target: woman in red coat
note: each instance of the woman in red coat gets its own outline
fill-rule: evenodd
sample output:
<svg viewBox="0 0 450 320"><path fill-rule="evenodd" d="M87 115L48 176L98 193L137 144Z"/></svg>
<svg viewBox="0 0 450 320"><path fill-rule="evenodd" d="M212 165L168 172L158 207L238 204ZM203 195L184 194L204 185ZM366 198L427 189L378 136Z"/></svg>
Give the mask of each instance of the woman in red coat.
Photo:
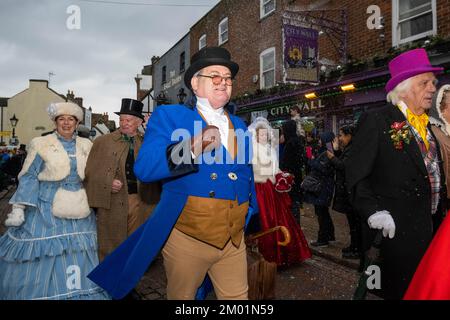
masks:
<svg viewBox="0 0 450 320"><path fill-rule="evenodd" d="M277 226L285 226L289 231L291 238L290 244L282 247L278 245L278 241L283 241L283 236L280 232L272 233L263 237L258 240L259 250L266 260L272 262L276 262L278 266L286 266L301 262L311 257L311 253L304 235L298 223L292 214L291 210L292 202L288 192L278 192L275 188L275 177L280 171L278 163L277 154L274 147L277 143L270 125L268 121L264 118L259 117L248 127L253 136L253 158L252 160L257 200L258 203L261 231L265 231Z"/></svg>

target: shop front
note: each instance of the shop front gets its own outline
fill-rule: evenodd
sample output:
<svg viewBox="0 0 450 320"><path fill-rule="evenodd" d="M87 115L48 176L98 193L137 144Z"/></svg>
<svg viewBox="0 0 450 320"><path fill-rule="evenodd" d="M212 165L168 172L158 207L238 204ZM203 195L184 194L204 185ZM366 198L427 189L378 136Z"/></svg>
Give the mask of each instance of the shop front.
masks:
<svg viewBox="0 0 450 320"><path fill-rule="evenodd" d="M273 101L262 103L255 105L250 108L240 107L236 114L248 123L250 123L257 117L264 117L268 119L272 126L276 128L281 127L284 122L290 119L290 111L292 107L299 106L301 116L304 121L306 131L313 131L317 133L325 131L332 131L336 133L343 125L352 124L356 122L362 112L385 105L386 96L382 88L376 87L353 92L335 94L333 93L324 94L316 99L305 99L304 94L300 94L290 100L281 102Z"/></svg>

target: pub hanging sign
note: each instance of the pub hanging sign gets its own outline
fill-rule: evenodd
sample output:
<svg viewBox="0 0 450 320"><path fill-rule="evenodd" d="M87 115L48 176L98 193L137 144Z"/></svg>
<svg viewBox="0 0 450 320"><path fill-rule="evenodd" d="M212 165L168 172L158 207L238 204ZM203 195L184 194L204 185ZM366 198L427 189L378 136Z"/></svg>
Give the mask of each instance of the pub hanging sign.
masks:
<svg viewBox="0 0 450 320"><path fill-rule="evenodd" d="M317 83L319 80L318 57L318 37L318 31L314 29L306 28L286 24L283 26L284 54L284 65L285 73L284 80L290 82L308 82Z"/></svg>

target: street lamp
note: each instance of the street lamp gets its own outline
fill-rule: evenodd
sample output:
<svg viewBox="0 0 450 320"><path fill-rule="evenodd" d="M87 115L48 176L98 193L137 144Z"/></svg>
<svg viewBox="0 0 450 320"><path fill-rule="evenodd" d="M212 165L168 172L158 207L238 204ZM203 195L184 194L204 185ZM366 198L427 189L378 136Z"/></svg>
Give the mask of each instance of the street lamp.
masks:
<svg viewBox="0 0 450 320"><path fill-rule="evenodd" d="M168 102L167 98L164 92L162 90L157 97L157 99L156 97L157 105L161 105L169 103Z"/></svg>
<svg viewBox="0 0 450 320"><path fill-rule="evenodd" d="M180 88L179 91L179 93L177 95L179 103L180 104L184 104L184 101L187 95L184 91L184 88Z"/></svg>
<svg viewBox="0 0 450 320"><path fill-rule="evenodd" d="M15 133L15 128L19 119L16 118L15 113L11 119L10 117L10 122L13 129L12 135L12 139L13 143L10 143L16 145L17 143L16 144Z"/></svg>

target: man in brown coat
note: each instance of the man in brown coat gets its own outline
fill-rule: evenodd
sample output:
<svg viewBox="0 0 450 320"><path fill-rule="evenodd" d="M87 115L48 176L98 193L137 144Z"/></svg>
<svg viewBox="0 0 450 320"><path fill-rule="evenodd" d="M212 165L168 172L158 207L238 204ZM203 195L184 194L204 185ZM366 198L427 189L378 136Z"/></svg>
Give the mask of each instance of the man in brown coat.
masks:
<svg viewBox="0 0 450 320"><path fill-rule="evenodd" d="M120 127L117 131L100 137L95 140L87 161L85 185L90 207L96 208L99 252L100 262L142 224L148 217L158 202L160 194L160 187L158 183L145 184L138 181L133 172L134 163L143 141L143 137L138 130L144 119L142 112L143 105L140 101L129 99L122 99L121 112L116 112L120 117Z"/></svg>

